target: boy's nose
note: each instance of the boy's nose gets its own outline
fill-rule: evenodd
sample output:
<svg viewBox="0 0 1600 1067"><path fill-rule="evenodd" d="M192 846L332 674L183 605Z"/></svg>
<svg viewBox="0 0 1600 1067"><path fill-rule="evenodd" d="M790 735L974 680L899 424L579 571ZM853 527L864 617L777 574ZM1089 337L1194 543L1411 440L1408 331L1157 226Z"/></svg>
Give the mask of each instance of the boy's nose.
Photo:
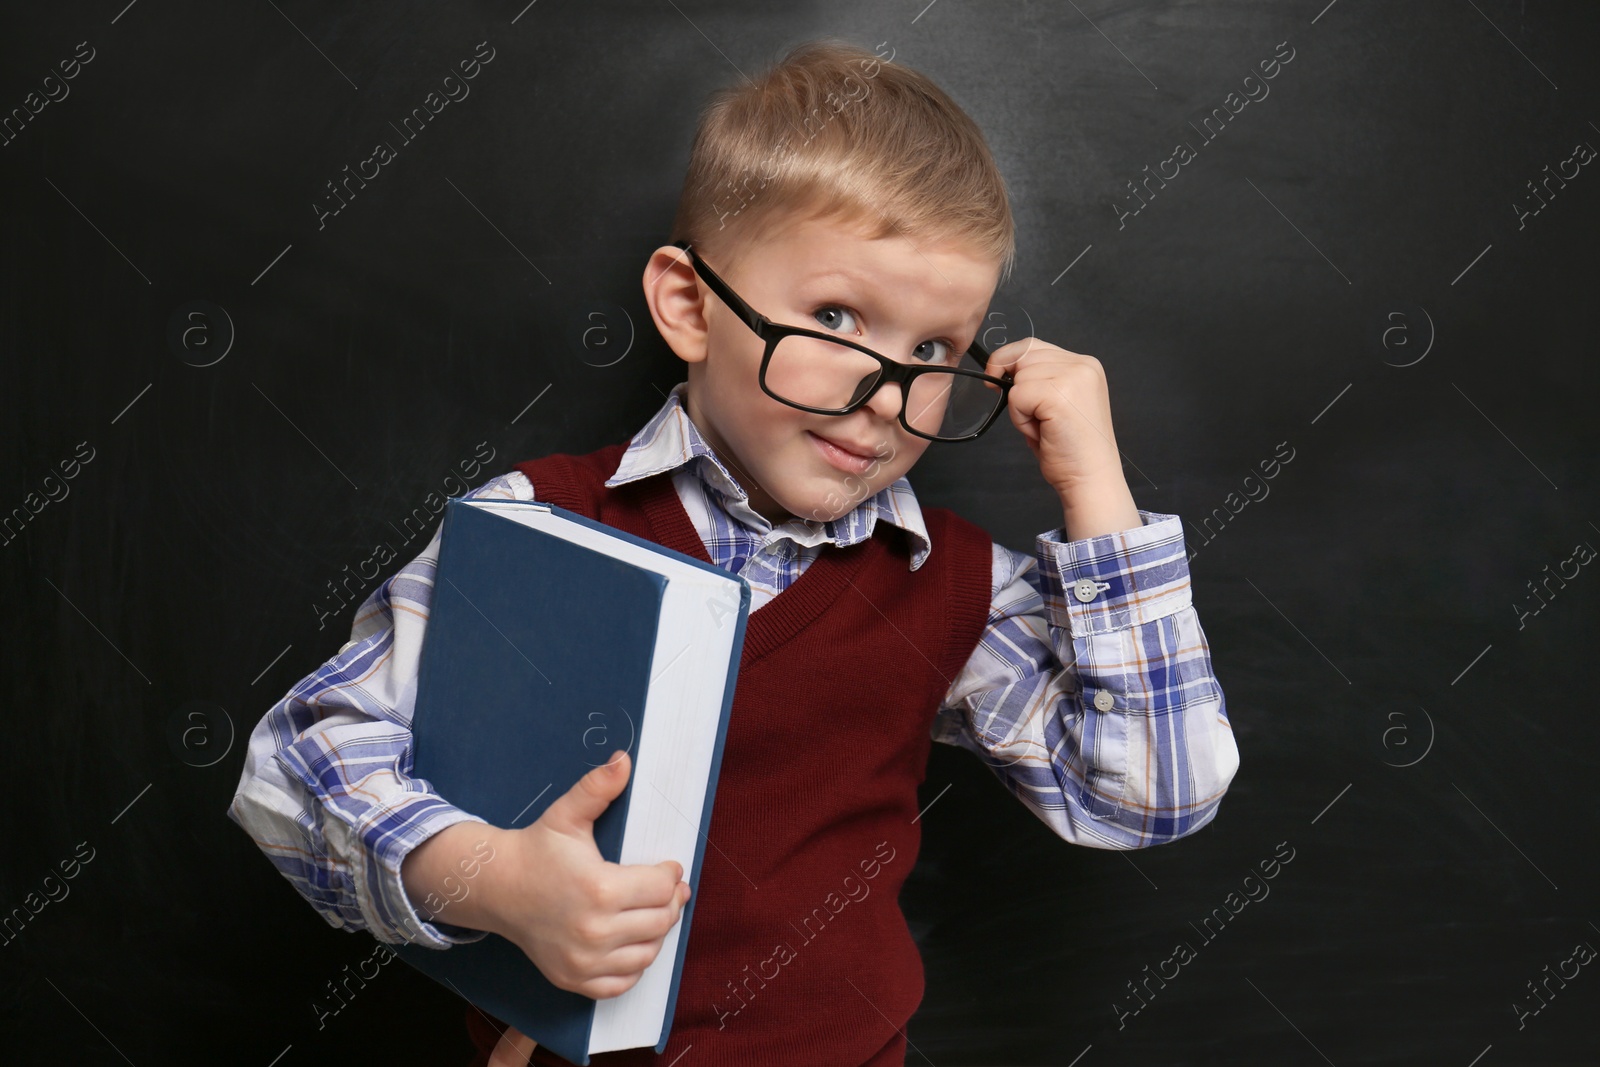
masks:
<svg viewBox="0 0 1600 1067"><path fill-rule="evenodd" d="M895 382L883 383L865 405L886 421L893 421L897 420L904 397L902 384Z"/></svg>

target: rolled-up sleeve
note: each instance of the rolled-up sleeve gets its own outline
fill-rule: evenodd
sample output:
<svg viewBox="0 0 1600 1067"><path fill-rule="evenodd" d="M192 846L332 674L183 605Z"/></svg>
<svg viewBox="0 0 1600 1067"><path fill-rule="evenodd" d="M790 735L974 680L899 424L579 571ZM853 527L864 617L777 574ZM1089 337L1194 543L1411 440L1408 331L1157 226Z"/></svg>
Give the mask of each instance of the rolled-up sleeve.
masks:
<svg viewBox="0 0 1600 1067"><path fill-rule="evenodd" d="M1177 516L1141 511L1142 527L1071 542L1059 528L1037 536L1033 557L994 545L993 603L980 643L951 687L934 726L934 738L978 753L1015 795L1065 840L1094 847L1125 850L1165 843L1193 833L1212 820L1240 762L1223 695L1194 606L1182 527Z"/></svg>
<svg viewBox="0 0 1600 1067"><path fill-rule="evenodd" d="M368 930L381 941L411 943L439 949L484 938L484 932L424 919L412 905L401 880L401 864L412 848L456 822L484 820L447 802L426 779L414 777L411 723L418 664L430 606L441 531L436 527L427 548L373 591L357 611L348 643L268 710L252 731L239 784L227 813L247 833L278 870L332 927ZM528 479L516 472L493 479L465 496L532 500Z"/></svg>

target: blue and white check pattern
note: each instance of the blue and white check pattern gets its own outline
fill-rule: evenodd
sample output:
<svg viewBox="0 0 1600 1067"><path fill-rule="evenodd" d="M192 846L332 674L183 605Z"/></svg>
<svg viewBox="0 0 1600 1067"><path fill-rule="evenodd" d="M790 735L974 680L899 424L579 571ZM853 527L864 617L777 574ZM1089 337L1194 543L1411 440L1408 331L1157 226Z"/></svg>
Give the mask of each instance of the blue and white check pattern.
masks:
<svg viewBox="0 0 1600 1067"><path fill-rule="evenodd" d="M1140 510L1141 528L1068 542L1060 528L1038 536L1032 557L993 544L990 613L979 643L931 724L933 739L978 753L1022 802L1067 842L1108 849L1144 848L1184 837L1212 821L1240 759L1194 607L1179 517ZM253 729L239 786L228 813L332 927L367 929L384 942L410 941L438 948L483 937L479 931L422 920L403 890L400 863L414 846L456 821L484 821L437 796L429 782L412 776L412 716L418 663L440 546L438 528L422 553L379 586L358 609L348 643L270 709ZM667 471L713 562L748 580L755 611L792 584L827 544L848 545L870 537L876 521L891 522L913 536L913 570L934 551L910 483L903 477L840 518L823 524L794 518L774 528L750 507L744 491L687 418L682 382L630 443L609 486ZM532 500L537 488L513 470L464 495Z"/></svg>

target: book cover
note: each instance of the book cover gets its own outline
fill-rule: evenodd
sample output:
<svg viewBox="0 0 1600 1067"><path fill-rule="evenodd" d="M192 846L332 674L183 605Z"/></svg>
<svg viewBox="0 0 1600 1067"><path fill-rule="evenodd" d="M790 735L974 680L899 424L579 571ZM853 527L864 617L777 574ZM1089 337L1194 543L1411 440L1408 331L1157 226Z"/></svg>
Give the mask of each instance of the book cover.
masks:
<svg viewBox="0 0 1600 1067"><path fill-rule="evenodd" d="M455 805L499 827L525 828L581 777L621 748L637 762L637 748L667 577L453 498L447 504L430 616L419 663L412 774ZM595 1000L552 986L516 945L491 933L481 940L440 951L415 945L396 946L401 958L574 1063L586 1063ZM688 879L694 888L702 862L749 607L749 585L720 569L559 507L540 504L564 520L584 524L738 582L741 609L727 620L735 629L696 851ZM595 823L595 840L602 857L617 862L636 775ZM671 994L657 1051L665 1047L697 896L692 894L680 920Z"/></svg>

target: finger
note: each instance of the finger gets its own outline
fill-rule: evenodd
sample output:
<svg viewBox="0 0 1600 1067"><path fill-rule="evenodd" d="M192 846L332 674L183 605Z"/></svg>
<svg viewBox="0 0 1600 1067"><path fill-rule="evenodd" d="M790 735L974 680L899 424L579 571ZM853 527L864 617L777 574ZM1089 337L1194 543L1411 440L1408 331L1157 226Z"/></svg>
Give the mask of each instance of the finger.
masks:
<svg viewBox="0 0 1600 1067"><path fill-rule="evenodd" d="M594 822L625 789L631 769L631 764L626 753L619 751L606 763L589 771L540 816L549 828L571 835L592 834Z"/></svg>
<svg viewBox="0 0 1600 1067"><path fill-rule="evenodd" d="M1012 414L1012 421L1019 431L1023 435L1030 445L1037 445L1039 440L1039 431L1037 421L1029 414L1023 412L1013 406L1010 410Z"/></svg>
<svg viewBox="0 0 1600 1067"><path fill-rule="evenodd" d="M592 979L578 985L575 989L581 994L595 1000L600 1000L618 996L634 986L642 975L642 972L623 976L609 976Z"/></svg>
<svg viewBox="0 0 1600 1067"><path fill-rule="evenodd" d="M1009 371L1014 371L1016 366L1032 347L1036 339L1030 336L1006 343L993 350L986 365L986 372L998 377Z"/></svg>
<svg viewBox="0 0 1600 1067"><path fill-rule="evenodd" d="M652 940L621 946L602 955L590 970L589 979L613 977L635 978L656 959L664 942L664 937L658 937Z"/></svg>
<svg viewBox="0 0 1600 1067"><path fill-rule="evenodd" d="M514 1028L508 1026L497 1043L488 1060L488 1067L527 1067L531 1053L537 1044Z"/></svg>
<svg viewBox="0 0 1600 1067"><path fill-rule="evenodd" d="M672 901L664 907L631 909L618 914L612 926L612 933L604 947L608 951L619 947L662 939L679 920L687 900L687 893L685 889L675 895Z"/></svg>
<svg viewBox="0 0 1600 1067"><path fill-rule="evenodd" d="M608 868L608 905L618 912L630 909L663 907L671 903L680 884L680 868L675 862L666 861L656 865L625 865Z"/></svg>

